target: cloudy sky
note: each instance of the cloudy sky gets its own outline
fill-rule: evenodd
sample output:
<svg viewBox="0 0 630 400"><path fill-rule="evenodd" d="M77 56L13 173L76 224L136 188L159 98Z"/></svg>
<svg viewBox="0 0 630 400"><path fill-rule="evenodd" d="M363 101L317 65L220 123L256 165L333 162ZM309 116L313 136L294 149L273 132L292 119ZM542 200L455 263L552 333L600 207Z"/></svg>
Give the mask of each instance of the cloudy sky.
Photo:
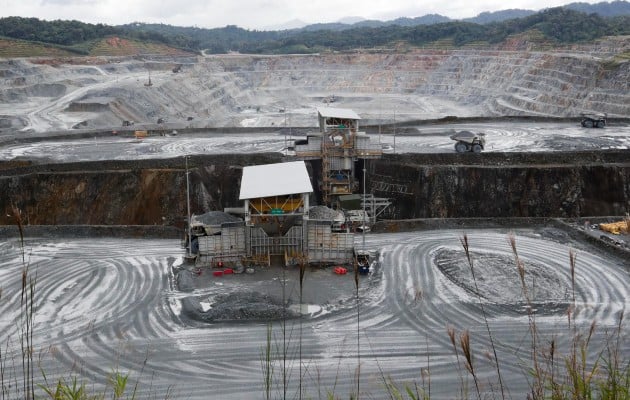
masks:
<svg viewBox="0 0 630 400"><path fill-rule="evenodd" d="M244 28L261 30L276 29L291 21L299 20L305 23L335 22L345 17L361 17L367 19L388 20L403 16L414 17L437 13L455 19L473 17L484 11L495 11L510 8L536 10L563 5L578 0L513 0L509 2L502 0L481 0L477 1L465 0L369 0L0 0L0 16L11 16L34 17L47 20L66 19L73 19L85 22L115 25L133 22L162 23L180 26L194 26L208 28L222 27L226 25L236 25ZM590 3L595 3L599 1L586 0Z"/></svg>

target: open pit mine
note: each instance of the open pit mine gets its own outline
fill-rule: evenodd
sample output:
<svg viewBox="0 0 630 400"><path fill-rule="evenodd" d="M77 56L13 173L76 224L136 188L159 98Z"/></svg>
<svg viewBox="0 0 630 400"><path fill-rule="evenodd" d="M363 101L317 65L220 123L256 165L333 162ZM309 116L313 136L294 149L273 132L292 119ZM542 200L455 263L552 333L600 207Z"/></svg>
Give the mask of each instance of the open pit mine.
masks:
<svg viewBox="0 0 630 400"><path fill-rule="evenodd" d="M31 344L38 355L34 382L43 385L75 375L90 388L106 391L113 371L121 371L137 384L137 398L239 399L292 397L387 398L396 389L417 388L439 399L468 398L477 382L480 397L525 398L531 390L532 348L553 345L558 354L569 355L577 335L596 325L585 353L590 363L614 341L620 355L630 355L628 315L630 292L630 61L617 56L630 52L630 38L618 37L556 51L538 52L515 47L496 50L417 50L402 54L364 53L278 56L232 55L0 59L0 318L1 360L21 360L20 296L25 266L36 279ZM476 376L469 376L460 341L469 337ZM22 382L21 368L10 379Z"/></svg>

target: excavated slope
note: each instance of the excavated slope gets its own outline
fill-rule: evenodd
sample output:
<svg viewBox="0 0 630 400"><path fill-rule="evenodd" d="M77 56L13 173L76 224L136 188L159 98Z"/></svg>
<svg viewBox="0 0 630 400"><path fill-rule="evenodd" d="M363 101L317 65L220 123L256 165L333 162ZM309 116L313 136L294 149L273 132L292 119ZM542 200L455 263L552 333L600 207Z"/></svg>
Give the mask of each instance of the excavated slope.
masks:
<svg viewBox="0 0 630 400"><path fill-rule="evenodd" d="M154 125L159 117L174 125L195 126L314 126L313 108L325 104L354 109L366 122L441 118L450 115L462 117L477 116L521 115L573 117L585 111L607 112L610 117L627 117L630 113L630 37L617 37L585 47L546 52L495 50L419 50L402 54L371 54L367 53L275 56L229 55L197 57L109 58L74 60L72 64L43 60L0 60L0 126L7 130L24 128L38 131L78 126L90 128L117 127L124 119ZM182 65L181 72L172 72L176 65Z"/></svg>
<svg viewBox="0 0 630 400"><path fill-rule="evenodd" d="M484 153L476 157L460 154L420 154L390 155L368 162L367 191L377 196L391 198L393 205L383 217L402 219L413 218L448 218L569 217L623 215L630 207L630 154L626 151L562 153ZM14 163L0 164L0 187L6 188L0 199L0 225L13 224L11 207L15 205L21 209L27 223L35 225L149 225L182 226L186 212L186 180L183 159L91 162L71 164L21 165ZM195 156L191 159L191 209L195 214L243 205L238 201L242 166L281 162L281 154L262 153L254 155L217 155Z"/></svg>

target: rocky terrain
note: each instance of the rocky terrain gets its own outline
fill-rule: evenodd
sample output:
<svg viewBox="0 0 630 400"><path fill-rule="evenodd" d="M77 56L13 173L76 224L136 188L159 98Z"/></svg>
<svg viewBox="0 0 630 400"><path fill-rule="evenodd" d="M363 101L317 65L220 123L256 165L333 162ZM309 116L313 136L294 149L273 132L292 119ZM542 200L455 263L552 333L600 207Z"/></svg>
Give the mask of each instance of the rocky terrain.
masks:
<svg viewBox="0 0 630 400"><path fill-rule="evenodd" d="M312 116L315 107L326 104L353 109L368 123L432 119L450 116L535 116L574 117L585 111L607 112L610 117L627 117L630 113L630 37L613 37L593 44L546 52L529 51L526 42L507 43L501 50L464 49L460 50L425 49L398 54L353 53L316 55L262 56L233 54L198 56L161 56L0 59L0 128L3 135L19 132L18 135L55 130L121 127L123 121L134 121L136 125L154 126L160 120L166 127L228 127L313 126L316 120Z"/></svg>
<svg viewBox="0 0 630 400"><path fill-rule="evenodd" d="M180 129L207 127L266 127L268 132L281 127L316 127L315 107L327 105L353 109L362 117L361 125L442 118L517 116L574 118L584 111L607 111L610 120L630 117L630 37L617 37L560 51L538 52L528 50L527 43L509 43L501 50L419 50L399 54L373 53L273 56L240 55L103 57L10 59L0 61L0 141L19 139L30 143L45 135L87 134L96 129L112 138L111 131L122 129L123 120L134 124L123 129L153 128ZM507 129L499 137L495 127L489 153L477 159L442 153L452 152L452 143L443 132L432 138L429 132L419 132L418 140L400 135L398 147L429 146L437 154L385 157L368 165L367 189L375 195L394 199L391 218L550 217L571 217L624 214L630 206L627 146L622 137L626 129L616 124L580 140L574 132L552 125L549 132L525 145L517 145L521 139L508 140L508 135L524 135ZM253 155L261 144L255 140L216 138L222 147L188 133L164 143L149 139L143 145L89 137L87 143L61 141L40 148L15 146L3 164L1 180L9 195L0 200L0 209L9 210L15 203L27 213L30 224L60 225L150 225L181 226L185 212L185 178L182 155L199 154L192 162L193 213L238 206L237 191L241 166L281 160L280 153ZM496 146L496 151L529 151L544 147L569 151L579 139L585 153L546 155L490 154ZM282 146L282 134L267 135L264 140ZM613 149L608 155L597 156L589 150ZM36 160L49 160L55 164L29 167ZM0 215L0 223L10 224L9 211ZM558 145L541 146L553 134ZM103 154L101 158L82 157L76 153ZM139 161L147 155L155 156L155 161ZM129 153L125 161L119 161L123 151ZM239 155L217 155L229 150ZM162 158L177 157L176 161L158 160ZM506 150L503 141L515 145ZM69 153L66 158L51 153Z"/></svg>
<svg viewBox="0 0 630 400"><path fill-rule="evenodd" d="M413 218L511 218L566 218L598 216L624 215L630 207L630 155L627 150L611 150L606 152L538 153L485 153L478 157L470 157L466 154L405 154L385 155L382 159L370 161L367 166L367 191L379 197L391 198L393 205L382 218L406 219ZM34 225L142 225L183 227L186 211L186 185L184 159L178 158L165 160L109 161L35 165L0 164L0 184L6 195L0 198L0 225L11 225L13 221L11 206L16 205L23 211L25 222ZM242 205L238 199L242 166L282 162L281 153L192 156L190 161L191 211L196 214Z"/></svg>
<svg viewBox="0 0 630 400"><path fill-rule="evenodd" d="M398 136L399 148L432 147L433 153L399 152L395 151L365 163L367 192L392 199L393 205L385 217L409 219L380 221L374 232L362 236L362 248L380 255L371 273L357 282L322 268L307 271L304 297L297 295L298 270L273 268L249 274L215 277L208 269L185 273L181 240L154 237L180 238L187 212L186 173L190 171L190 203L193 214L240 205L238 189L243 166L283 161L281 129L257 129L247 135L232 135L230 129L190 133L186 127L315 127L314 108L327 103L357 110L363 124L447 117L552 116L573 118L582 111L605 111L614 119L630 116L630 38L620 38L562 52L531 52L523 42L502 50L427 50L401 54L343 54L273 57L243 55L0 60L0 212L0 258L3 293L1 331L17 336L25 249L37 272L38 298L34 348L40 350L37 367L49 372L52 383L76 370L89 386L98 388L118 365L138 384L140 398L168 396L191 399L260 397L264 348L272 343L269 366L279 378L285 371L301 378L289 380L290 395L351 397L359 375L363 397L386 398L385 375L400 383L417 382L420 371L431 371L432 398L460 398L460 358L454 354L444 328L470 331L474 340L479 380L496 395L496 368L483 354L492 347L481 319L490 319L509 394L520 399L530 392L528 314L516 273L508 238L514 238L531 282L537 327L558 345L560 355L574 343L562 322L572 309L570 328L585 331L597 321L592 343L609 343L614 328L627 338L628 326L616 322L628 307L628 258L619 245L591 246L603 234L592 226L598 216L623 215L630 207L630 157L626 122L595 131L552 123L545 127L509 128L510 118L496 120L507 127L483 125L497 147L481 154L456 154L445 132L407 132ZM111 131L121 129L122 121L135 121L128 129L159 126L183 130L175 137L154 136L141 141ZM287 311L304 315L289 322L290 346L281 351L280 329L257 320L283 317ZM567 229L563 222L524 228L532 220L544 223L554 217L573 218L590 241ZM468 272L470 259L461 248L463 227L469 235L480 291ZM14 207L20 209L28 239L21 247L16 239ZM577 281L568 274L567 258L577 251ZM8 359L19 359L20 346L7 346ZM628 340L621 340L618 354L629 354ZM590 360L601 357L600 348L588 350ZM577 143L582 151L558 151ZM315 174L322 167L315 162L307 165ZM313 372L300 377L303 365ZM395 232L427 227L423 232ZM275 377L273 391L283 389ZM35 384L47 385L37 373Z"/></svg>

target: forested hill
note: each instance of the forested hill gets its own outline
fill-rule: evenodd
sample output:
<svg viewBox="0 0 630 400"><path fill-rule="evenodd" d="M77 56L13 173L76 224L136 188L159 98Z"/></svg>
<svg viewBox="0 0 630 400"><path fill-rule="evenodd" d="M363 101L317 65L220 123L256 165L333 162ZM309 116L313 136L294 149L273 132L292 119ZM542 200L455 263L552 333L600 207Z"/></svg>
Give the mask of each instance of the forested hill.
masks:
<svg viewBox="0 0 630 400"><path fill-rule="evenodd" d="M463 21L453 21L411 26L391 25L374 27L370 26L361 26L340 31L327 29L316 30L304 29L300 30L266 31L247 30L234 26L212 29L178 27L161 24L145 24L139 23L117 26L98 24L88 24L76 21L45 21L34 18L9 17L0 19L0 37L36 42L55 46L81 54L89 54L93 47L105 38L115 36L155 43L192 51L206 51L214 53L224 53L230 51L271 54L294 53L309 53L331 51L344 51L359 48L364 49L425 46L440 43L455 47L473 44L480 45L496 45L515 35L532 35L551 45L560 45L593 40L605 36L630 35L630 15L604 17L594 13L590 14L563 7L549 9L524 17L482 24Z"/></svg>

